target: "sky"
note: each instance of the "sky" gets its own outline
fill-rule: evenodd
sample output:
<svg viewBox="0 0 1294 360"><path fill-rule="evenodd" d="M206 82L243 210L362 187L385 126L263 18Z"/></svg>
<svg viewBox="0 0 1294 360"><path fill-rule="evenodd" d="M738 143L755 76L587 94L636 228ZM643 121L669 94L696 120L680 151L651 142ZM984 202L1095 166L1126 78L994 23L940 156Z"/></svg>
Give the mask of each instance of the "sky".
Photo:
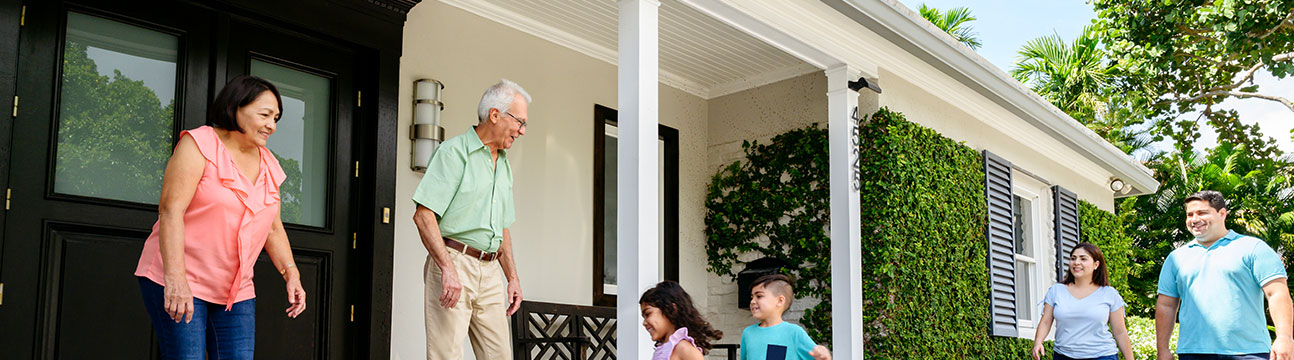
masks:
<svg viewBox="0 0 1294 360"><path fill-rule="evenodd" d="M1014 66L1018 49L1031 39L1055 33L1068 43L1080 34L1084 26L1089 25L1096 16L1092 6L1081 0L1048 0L1042 1L998 0L899 0L915 11L921 4L940 9L959 7L968 7L977 20L969 23L984 45L976 52L1006 72ZM1243 122L1249 124L1258 123L1264 135L1275 138L1278 146L1288 154L1294 154L1294 143L1291 139L1291 130L1294 126L1294 112L1275 102L1257 99L1230 99L1219 105L1218 109L1237 109ZM1262 93L1294 96L1294 77L1279 79L1264 71L1255 76L1255 83L1259 85ZM1204 123L1200 145L1207 147L1216 146L1216 133ZM1155 144L1160 150L1171 150L1171 144L1165 141ZM1186 118L1195 119L1199 114L1185 114ZM1145 154L1133 154L1143 158Z"/></svg>

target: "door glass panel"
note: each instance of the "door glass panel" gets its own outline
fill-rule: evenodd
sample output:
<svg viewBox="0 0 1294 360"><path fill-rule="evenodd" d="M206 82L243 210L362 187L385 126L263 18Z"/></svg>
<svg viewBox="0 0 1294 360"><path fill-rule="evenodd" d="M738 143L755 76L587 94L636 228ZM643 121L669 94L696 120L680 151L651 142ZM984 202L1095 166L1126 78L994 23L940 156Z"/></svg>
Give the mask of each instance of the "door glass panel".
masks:
<svg viewBox="0 0 1294 360"><path fill-rule="evenodd" d="M617 295L617 266L618 262L617 253L618 246L617 231L617 187L618 161L617 157L618 145L618 127L607 124L604 136L604 216L603 293L609 295ZM663 280L665 268L664 260L666 255L664 251L665 237L664 189L665 159L664 149L666 145L663 139L658 139L657 145L658 167L657 183L658 187L658 237L657 245L660 252L657 261L657 280Z"/></svg>
<svg viewBox="0 0 1294 360"><path fill-rule="evenodd" d="M286 174L286 179L280 187L282 195L281 216L283 222L320 227L325 226L328 181L330 125L331 113L331 79L297 70L253 59L250 68L250 73L274 83L280 92L283 104L282 115L267 146L278 160Z"/></svg>
<svg viewBox="0 0 1294 360"><path fill-rule="evenodd" d="M54 188L57 193L153 204L158 202L165 165L171 154L175 105L179 37L93 16L69 12L63 56Z"/></svg>

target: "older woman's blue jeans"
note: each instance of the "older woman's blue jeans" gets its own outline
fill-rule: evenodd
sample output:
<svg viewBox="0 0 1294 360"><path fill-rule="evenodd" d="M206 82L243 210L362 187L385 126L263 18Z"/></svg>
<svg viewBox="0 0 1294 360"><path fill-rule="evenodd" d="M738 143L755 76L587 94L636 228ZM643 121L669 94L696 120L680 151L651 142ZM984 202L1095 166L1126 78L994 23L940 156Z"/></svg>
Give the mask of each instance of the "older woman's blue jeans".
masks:
<svg viewBox="0 0 1294 360"><path fill-rule="evenodd" d="M225 305L212 303L194 298L194 313L190 322L174 322L166 312L164 306L164 287L145 277L138 277L145 306L157 335L160 353L163 359L192 359L196 360L211 359L252 359L254 350L255 306L255 298L235 303L229 311L225 311ZM209 353L210 357L203 357Z"/></svg>

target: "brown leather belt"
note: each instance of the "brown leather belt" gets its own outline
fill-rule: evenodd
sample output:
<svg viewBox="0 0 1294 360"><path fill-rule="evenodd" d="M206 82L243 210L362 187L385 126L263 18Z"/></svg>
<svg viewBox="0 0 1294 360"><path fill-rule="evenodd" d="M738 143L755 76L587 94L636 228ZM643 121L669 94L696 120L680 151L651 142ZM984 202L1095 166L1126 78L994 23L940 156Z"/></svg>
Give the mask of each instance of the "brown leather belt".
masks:
<svg viewBox="0 0 1294 360"><path fill-rule="evenodd" d="M447 247L458 251L468 256L484 261L494 261L497 257L497 252L484 252L460 242L447 237L444 237L444 242Z"/></svg>

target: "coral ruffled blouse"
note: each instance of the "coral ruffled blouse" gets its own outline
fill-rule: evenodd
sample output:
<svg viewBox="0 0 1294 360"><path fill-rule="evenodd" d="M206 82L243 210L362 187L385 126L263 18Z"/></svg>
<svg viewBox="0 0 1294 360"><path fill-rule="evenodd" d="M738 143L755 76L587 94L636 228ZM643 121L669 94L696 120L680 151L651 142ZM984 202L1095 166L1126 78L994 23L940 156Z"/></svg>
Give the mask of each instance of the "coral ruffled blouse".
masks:
<svg viewBox="0 0 1294 360"><path fill-rule="evenodd" d="M193 296L207 302L226 305L227 310L235 303L255 297L252 268L263 247L278 215L280 198L279 187L286 176L277 160L267 148L260 147L260 171L254 179L248 179L238 170L229 152L212 127L204 126L192 130L180 132L180 137L189 136L193 138L206 162L203 174L184 216L186 274ZM155 223L143 249L135 274L164 285L164 272L159 243L160 223Z"/></svg>

